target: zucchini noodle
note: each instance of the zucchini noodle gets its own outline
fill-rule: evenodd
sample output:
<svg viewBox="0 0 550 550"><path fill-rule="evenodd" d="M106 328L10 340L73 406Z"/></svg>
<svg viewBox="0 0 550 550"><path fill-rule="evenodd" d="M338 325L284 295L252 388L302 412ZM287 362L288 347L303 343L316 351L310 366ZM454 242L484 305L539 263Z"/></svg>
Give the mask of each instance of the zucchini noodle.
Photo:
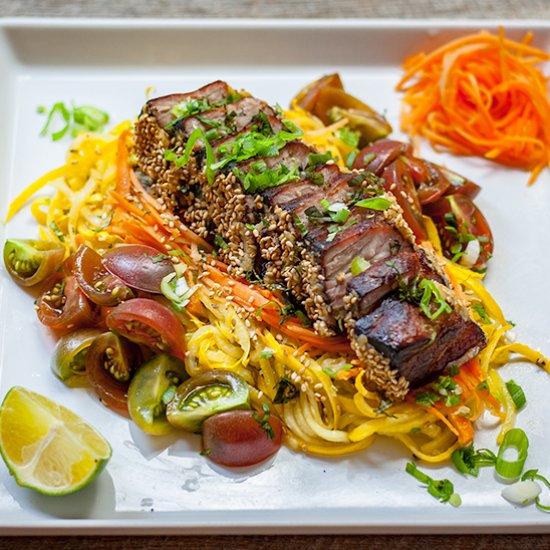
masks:
<svg viewBox="0 0 550 550"><path fill-rule="evenodd" d="M8 219L47 184L55 189L53 196L35 198L30 206L42 239L59 242L65 247L67 256L83 243L101 253L122 242L142 242L179 255L188 268L186 274L197 287L185 312L178 313L187 333L186 369L191 376L210 369L224 369L240 375L250 385L252 405L266 404L284 423L286 443L295 450L323 456L345 455L366 449L379 436L394 438L422 460L434 463L448 460L454 450L469 443L473 436L472 423L487 409L502 420L501 435L515 424L515 408L497 369L516 355L549 371L547 358L523 344L510 342L506 337L510 327L497 303L482 285L482 276L441 257L451 280L470 305L481 304L487 316L481 319L479 308L471 307L470 313L484 330L488 343L485 350L462 366L454 381L460 387L459 404L451 407L439 402L429 407L418 404L412 395L400 403L390 403L364 385L363 371L354 364L354 358L349 351L327 351L313 341L300 340L299 329L285 331L286 323L268 323L273 310L258 312L271 302L266 291L256 288L250 298L239 301L228 298L231 290L248 290L247 285L231 279L214 257L207 254L207 263L202 265L197 245L200 240L171 215L157 208L155 199L140 190L122 194L117 186L117 147L126 147L126 132L132 125L126 121L107 134L83 134L70 146L65 165L46 174L21 194L11 205ZM330 151L341 165L352 149L338 137L338 130L346 124L345 119L325 128L321 121L295 106L284 115L304 130L303 140L324 152ZM438 253L441 249L435 226L428 218L427 227L431 247ZM294 392L285 399L279 392L282 379ZM230 281L225 289L220 277Z"/></svg>

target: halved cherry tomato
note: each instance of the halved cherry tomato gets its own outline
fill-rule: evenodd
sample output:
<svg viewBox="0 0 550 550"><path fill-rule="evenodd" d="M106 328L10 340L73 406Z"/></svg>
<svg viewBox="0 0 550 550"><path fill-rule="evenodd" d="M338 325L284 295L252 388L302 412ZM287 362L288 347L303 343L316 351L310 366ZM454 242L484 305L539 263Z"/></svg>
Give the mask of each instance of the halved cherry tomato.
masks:
<svg viewBox="0 0 550 550"><path fill-rule="evenodd" d="M86 246L82 245L74 255L73 272L81 289L91 301L98 305L105 306L114 306L132 297L133 293L118 277L114 276L103 267L101 256L92 249Z"/></svg>
<svg viewBox="0 0 550 550"><path fill-rule="evenodd" d="M283 429L281 421L266 410L263 414L253 411L239 410L217 414L207 419L203 424L202 439L202 445L203 453L211 460L217 464L232 467L242 467L256 465L277 453L281 446Z"/></svg>
<svg viewBox="0 0 550 550"><path fill-rule="evenodd" d="M327 86L320 89L312 112L326 124L330 124L345 117L348 121L347 126L360 133L359 146L363 147L369 143L386 137L393 130L385 117L357 98L341 89Z"/></svg>
<svg viewBox="0 0 550 550"><path fill-rule="evenodd" d="M172 310L151 299L145 298L136 298L123 303L115 307L106 317L106 322L109 329L124 336L134 342L145 345L157 353L167 353L183 360L185 355L185 331L178 318Z"/></svg>
<svg viewBox="0 0 550 550"><path fill-rule="evenodd" d="M424 226L422 216L422 211L410 172L404 162L399 157L385 168L382 174L385 190L394 195L396 201L401 207L403 211L403 217L419 241L426 240L427 236Z"/></svg>
<svg viewBox="0 0 550 550"><path fill-rule="evenodd" d="M487 221L481 212L467 195L460 194L454 194L442 198L424 207L426 212L433 220L438 230L445 255L457 262L474 269L483 269L492 254L494 245L493 237Z"/></svg>
<svg viewBox="0 0 550 550"><path fill-rule="evenodd" d="M42 282L58 270L61 265L65 251L63 247L52 242L44 241L21 239L8 239L5 243L3 252L4 262L7 270L11 277L20 285L29 287Z"/></svg>
<svg viewBox="0 0 550 550"><path fill-rule="evenodd" d="M73 331L60 338L55 347L51 362L51 368L55 375L66 385L70 387L77 387L86 385L87 380L85 370L85 360L88 350L92 343L102 332L101 330L92 328L86 328Z"/></svg>
<svg viewBox="0 0 550 550"><path fill-rule="evenodd" d="M174 427L169 423L166 417L166 406L175 394L177 387L188 377L183 363L178 359L162 354L153 357L139 368L132 378L128 391L128 408L131 418L143 431L152 435L164 435L170 433Z"/></svg>
<svg viewBox="0 0 550 550"><path fill-rule="evenodd" d="M141 355L138 347L118 335L111 332L106 332L95 338L87 352L85 360L85 367L86 375L90 384L104 404L111 409L124 415L128 416L127 393L131 375L141 360Z"/></svg>
<svg viewBox="0 0 550 550"><path fill-rule="evenodd" d="M193 432L198 432L206 418L221 412L236 409L248 409L249 391L248 384L240 377L234 373L218 369L214 369L194 376L179 386L172 400L168 403L166 413L168 421L175 427Z"/></svg>
<svg viewBox="0 0 550 550"><path fill-rule="evenodd" d="M459 193L467 196L471 199L475 198L481 190L480 186L468 179L445 167L433 164L449 182L450 184L447 194Z"/></svg>
<svg viewBox="0 0 550 550"><path fill-rule="evenodd" d="M450 182L443 175L435 164L415 157L402 155L400 158L407 166L414 181L419 202L422 205L434 202L446 193L450 186Z"/></svg>
<svg viewBox="0 0 550 550"><path fill-rule="evenodd" d="M81 328L94 326L95 316L92 305L79 287L74 276L65 276L57 271L47 282L44 291L37 301L37 314L40 321L45 325L53 329L64 329Z"/></svg>
<svg viewBox="0 0 550 550"><path fill-rule="evenodd" d="M365 169L380 177L386 167L399 157L403 155L409 156L412 155L412 146L406 143L394 140L386 139L381 139L369 146L362 149L358 154L353 164L353 168L360 169Z"/></svg>
<svg viewBox="0 0 550 550"><path fill-rule="evenodd" d="M161 294L160 287L162 279L175 271L171 259L152 247L138 244L127 244L118 246L107 253L103 259L103 265L110 273L121 279L124 283L133 288L147 292Z"/></svg>
<svg viewBox="0 0 550 550"><path fill-rule="evenodd" d="M298 92L294 99L295 99L299 107L309 112L313 112L320 90L327 87L337 88L342 90L345 89L338 73L334 73L322 77L306 86Z"/></svg>

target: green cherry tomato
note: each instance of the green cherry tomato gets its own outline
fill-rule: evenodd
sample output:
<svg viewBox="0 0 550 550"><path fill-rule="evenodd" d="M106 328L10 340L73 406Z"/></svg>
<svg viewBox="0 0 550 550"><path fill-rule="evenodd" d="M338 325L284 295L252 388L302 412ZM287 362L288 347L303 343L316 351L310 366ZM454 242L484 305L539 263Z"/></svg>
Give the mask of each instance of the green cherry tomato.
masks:
<svg viewBox="0 0 550 550"><path fill-rule="evenodd" d="M130 416L140 429L151 435L165 435L173 431L173 426L166 420L166 406L175 394L177 388L188 376L181 361L163 353L154 357L140 367L132 378L128 391L128 408Z"/></svg>
<svg viewBox="0 0 550 550"><path fill-rule="evenodd" d="M61 265L65 251L63 247L55 243L46 241L15 239L9 239L5 242L3 254L5 266L11 277L20 285L29 287L37 284L43 281L55 272Z"/></svg>
<svg viewBox="0 0 550 550"><path fill-rule="evenodd" d="M236 374L218 369L214 369L192 377L177 388L174 398L167 404L166 415L168 420L174 427L193 432L200 432L203 423L208 417L221 412L237 409L249 409L249 391L248 384Z"/></svg>
<svg viewBox="0 0 550 550"><path fill-rule="evenodd" d="M51 362L51 368L55 375L66 385L70 387L78 387L87 385L87 380L85 370L85 361L88 350L94 339L103 332L98 329L80 329L64 336L57 342Z"/></svg>

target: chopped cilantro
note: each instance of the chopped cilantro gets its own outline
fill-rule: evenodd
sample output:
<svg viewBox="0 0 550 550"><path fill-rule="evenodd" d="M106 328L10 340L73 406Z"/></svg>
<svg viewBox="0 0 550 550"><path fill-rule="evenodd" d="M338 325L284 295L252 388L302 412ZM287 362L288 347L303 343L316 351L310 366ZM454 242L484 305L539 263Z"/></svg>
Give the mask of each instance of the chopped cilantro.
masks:
<svg viewBox="0 0 550 550"><path fill-rule="evenodd" d="M276 386L277 390L276 394L273 400L273 403L278 404L284 404L295 398L300 394L294 383L286 376L282 376Z"/></svg>

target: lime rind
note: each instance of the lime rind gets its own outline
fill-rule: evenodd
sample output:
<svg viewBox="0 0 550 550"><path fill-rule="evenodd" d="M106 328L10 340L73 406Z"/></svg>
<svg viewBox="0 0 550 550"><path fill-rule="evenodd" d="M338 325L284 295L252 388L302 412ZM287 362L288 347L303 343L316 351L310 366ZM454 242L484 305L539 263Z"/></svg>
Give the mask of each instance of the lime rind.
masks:
<svg viewBox="0 0 550 550"><path fill-rule="evenodd" d="M102 472L112 455L112 448L99 432L70 410L41 395L16 385L8 391L0 408L0 453L10 472L20 486L29 488L46 495L59 496L73 493L87 486ZM19 449L7 438L18 439L25 438L29 441ZM26 416L17 415L17 411L24 412ZM76 474L78 481L73 481Z"/></svg>

